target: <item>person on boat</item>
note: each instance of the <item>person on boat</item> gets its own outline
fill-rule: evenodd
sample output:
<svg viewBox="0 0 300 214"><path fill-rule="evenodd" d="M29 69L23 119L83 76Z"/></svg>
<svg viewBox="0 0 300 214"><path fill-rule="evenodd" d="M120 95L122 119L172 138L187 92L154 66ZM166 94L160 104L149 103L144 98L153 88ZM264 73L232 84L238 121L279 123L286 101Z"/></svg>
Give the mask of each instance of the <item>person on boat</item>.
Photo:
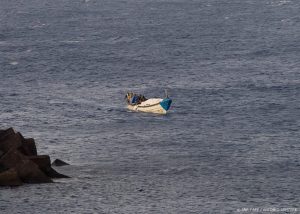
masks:
<svg viewBox="0 0 300 214"><path fill-rule="evenodd" d="M144 95L139 95L138 98L138 104L139 104L147 100Z"/></svg>
<svg viewBox="0 0 300 214"><path fill-rule="evenodd" d="M139 99L140 99L138 95L134 94L134 96L132 98L131 103L135 105L138 104L139 104Z"/></svg>
<svg viewBox="0 0 300 214"><path fill-rule="evenodd" d="M132 105L136 105L140 104L145 101L147 100L144 95L138 95L131 92L130 92L126 94L125 98L127 102L127 104Z"/></svg>

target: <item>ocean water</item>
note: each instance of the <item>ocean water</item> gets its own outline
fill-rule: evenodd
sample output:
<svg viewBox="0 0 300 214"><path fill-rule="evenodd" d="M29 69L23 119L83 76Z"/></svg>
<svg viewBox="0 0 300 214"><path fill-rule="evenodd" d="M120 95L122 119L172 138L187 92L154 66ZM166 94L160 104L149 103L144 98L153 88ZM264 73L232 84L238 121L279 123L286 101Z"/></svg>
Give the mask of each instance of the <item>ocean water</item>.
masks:
<svg viewBox="0 0 300 214"><path fill-rule="evenodd" d="M0 213L164 213L193 214L208 213L242 213L241 208L297 208L300 213L300 141L300 1L295 0L53 0L0 0L0 129L13 127L27 137L35 138L39 153L69 162L71 166L56 168L60 172L71 175L71 179L56 180L55 184L27 185L16 188L0 188ZM141 93L148 97L162 97L167 88L173 101L170 113L164 116L129 112L125 107L124 96L127 91ZM276 213L295 213L288 210Z"/></svg>

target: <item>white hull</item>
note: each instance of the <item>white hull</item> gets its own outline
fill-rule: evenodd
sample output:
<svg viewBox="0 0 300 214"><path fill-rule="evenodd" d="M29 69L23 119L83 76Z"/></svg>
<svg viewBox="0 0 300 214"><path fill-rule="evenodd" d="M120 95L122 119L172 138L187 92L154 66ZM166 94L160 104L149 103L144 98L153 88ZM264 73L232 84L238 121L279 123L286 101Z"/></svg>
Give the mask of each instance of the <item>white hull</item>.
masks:
<svg viewBox="0 0 300 214"><path fill-rule="evenodd" d="M147 101L140 103L142 104L134 105L127 105L127 107L129 110L143 112L153 113L160 114L165 114L168 112L162 107L161 102L164 99L156 98L151 98L153 99L148 99Z"/></svg>

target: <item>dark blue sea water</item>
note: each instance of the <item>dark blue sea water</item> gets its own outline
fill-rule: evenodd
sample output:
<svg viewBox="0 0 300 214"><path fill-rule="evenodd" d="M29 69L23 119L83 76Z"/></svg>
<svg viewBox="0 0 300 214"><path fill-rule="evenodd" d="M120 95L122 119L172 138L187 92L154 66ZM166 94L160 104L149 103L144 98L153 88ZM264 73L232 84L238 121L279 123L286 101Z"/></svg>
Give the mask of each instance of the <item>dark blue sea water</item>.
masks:
<svg viewBox="0 0 300 214"><path fill-rule="evenodd" d="M0 0L0 129L14 127L26 137L35 137L39 153L70 162L71 166L56 169L73 177L68 180L57 180L55 184L26 185L20 188L0 188L0 213L176 213L180 214L199 213L242 213L237 209L248 208L297 208L300 213L300 144L300 1L295 0L52 0ZM125 109L124 96L127 91L142 93L147 97L164 97L164 89L168 89L173 102L170 112L164 116L130 112Z"/></svg>

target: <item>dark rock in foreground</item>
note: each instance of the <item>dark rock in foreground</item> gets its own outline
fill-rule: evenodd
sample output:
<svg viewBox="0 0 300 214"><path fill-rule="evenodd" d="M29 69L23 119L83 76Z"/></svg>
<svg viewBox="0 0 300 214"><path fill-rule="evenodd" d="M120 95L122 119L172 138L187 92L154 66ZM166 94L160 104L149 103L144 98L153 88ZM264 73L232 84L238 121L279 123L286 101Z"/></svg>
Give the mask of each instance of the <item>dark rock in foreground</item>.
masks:
<svg viewBox="0 0 300 214"><path fill-rule="evenodd" d="M17 149L22 146L22 138L20 134L21 133L16 133L11 127L3 132L2 133L0 137L0 151L4 152L5 153L9 151L7 150L13 149Z"/></svg>
<svg viewBox="0 0 300 214"><path fill-rule="evenodd" d="M10 169L15 168L21 180L26 183L48 183L52 182L51 178L49 177L42 171L41 170L38 165L37 165L27 157L21 153L17 150L12 149L7 152L0 160L0 164Z"/></svg>
<svg viewBox="0 0 300 214"><path fill-rule="evenodd" d="M23 142L21 147L20 150L21 152L22 150L22 153L26 155L31 156L37 155L37 151L34 139L30 138L27 139L23 138Z"/></svg>
<svg viewBox="0 0 300 214"><path fill-rule="evenodd" d="M0 186L18 186L23 184L21 183L53 183L52 178L70 178L57 172L51 167L51 163L49 155L37 155L36 145L34 139L30 138L26 139L22 135L11 128L5 130L0 130Z"/></svg>
<svg viewBox="0 0 300 214"><path fill-rule="evenodd" d="M37 155L39 156L34 156L30 157L30 161L31 160L38 165L41 170L42 168L42 170L45 174L51 178L68 178L70 177L59 173L51 167L50 157L47 155Z"/></svg>
<svg viewBox="0 0 300 214"><path fill-rule="evenodd" d="M59 159L57 159L51 163L53 164L51 165L58 166L62 166L69 165L69 164Z"/></svg>
<svg viewBox="0 0 300 214"><path fill-rule="evenodd" d="M14 168L12 168L0 173L0 186L18 186L22 185L22 182L18 175L18 173L16 169Z"/></svg>

